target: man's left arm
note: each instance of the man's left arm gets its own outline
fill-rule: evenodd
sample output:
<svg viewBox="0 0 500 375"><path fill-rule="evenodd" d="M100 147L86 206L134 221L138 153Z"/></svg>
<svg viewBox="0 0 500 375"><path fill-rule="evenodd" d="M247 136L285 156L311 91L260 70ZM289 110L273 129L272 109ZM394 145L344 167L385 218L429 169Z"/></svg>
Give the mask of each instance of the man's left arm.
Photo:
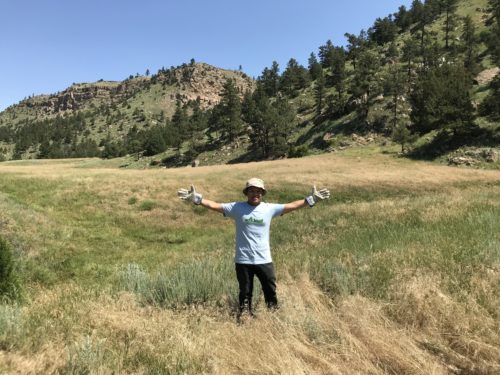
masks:
<svg viewBox="0 0 500 375"><path fill-rule="evenodd" d="M284 209L282 215L293 211L306 206L312 207L318 202L325 199L329 199L330 193L328 189L324 188L317 190L315 185L314 187L313 185L311 194L303 199L291 202L284 205Z"/></svg>

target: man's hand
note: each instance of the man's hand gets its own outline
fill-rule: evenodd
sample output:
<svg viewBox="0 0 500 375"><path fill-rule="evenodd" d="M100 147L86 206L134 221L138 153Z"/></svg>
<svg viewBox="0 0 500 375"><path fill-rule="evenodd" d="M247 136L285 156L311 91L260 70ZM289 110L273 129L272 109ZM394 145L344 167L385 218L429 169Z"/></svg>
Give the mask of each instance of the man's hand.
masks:
<svg viewBox="0 0 500 375"><path fill-rule="evenodd" d="M191 201L195 204L197 205L201 204L202 198L202 194L196 192L196 191L193 185L191 185L189 190L183 188L179 189L177 193L180 199L187 201Z"/></svg>
<svg viewBox="0 0 500 375"><path fill-rule="evenodd" d="M316 186L313 186L312 189L311 195L307 196L305 199L309 206L312 207L318 202L325 199L329 199L330 195L329 189L323 188L319 190L316 189Z"/></svg>

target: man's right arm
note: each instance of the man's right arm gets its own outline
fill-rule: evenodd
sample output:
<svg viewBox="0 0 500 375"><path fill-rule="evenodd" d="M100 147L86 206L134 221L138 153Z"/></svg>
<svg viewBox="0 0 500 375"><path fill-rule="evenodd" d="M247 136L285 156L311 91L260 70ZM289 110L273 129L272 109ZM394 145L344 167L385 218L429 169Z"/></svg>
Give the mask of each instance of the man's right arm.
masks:
<svg viewBox="0 0 500 375"><path fill-rule="evenodd" d="M223 208L222 204L219 203L214 201L203 198L202 199L200 205L207 208L215 211L221 213L223 213Z"/></svg>
<svg viewBox="0 0 500 375"><path fill-rule="evenodd" d="M191 185L190 189L179 189L177 193L178 193L179 198L185 201L190 201L197 205L200 205L207 208L218 212L223 214L223 208L222 204L203 198L201 194L196 191L193 185Z"/></svg>

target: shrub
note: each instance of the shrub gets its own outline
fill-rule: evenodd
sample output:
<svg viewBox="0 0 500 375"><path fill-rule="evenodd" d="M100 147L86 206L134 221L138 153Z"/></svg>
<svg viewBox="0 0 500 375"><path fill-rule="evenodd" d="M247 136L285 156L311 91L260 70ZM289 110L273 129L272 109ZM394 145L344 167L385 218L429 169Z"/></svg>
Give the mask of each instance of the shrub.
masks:
<svg viewBox="0 0 500 375"><path fill-rule="evenodd" d="M19 296L19 285L17 276L15 273L15 267L13 258L11 250L7 242L0 236L0 298L6 298L12 300L16 300Z"/></svg>
<svg viewBox="0 0 500 375"><path fill-rule="evenodd" d="M218 301L225 296L236 296L235 285L232 275L232 263L206 259L194 261L180 266L168 272L160 272L154 275L149 274L136 264L128 264L120 274L120 288L133 292L140 296L143 301L150 304L165 307L178 307L184 305L203 304L212 301ZM260 290L257 286L256 291L256 297Z"/></svg>
<svg viewBox="0 0 500 375"><path fill-rule="evenodd" d="M70 347L69 352L68 369L70 374L89 374L98 373L104 362L104 347L105 339L94 339L89 336L85 336L81 341Z"/></svg>
<svg viewBox="0 0 500 375"><path fill-rule="evenodd" d="M142 211L150 211L157 207L157 203L153 201L149 200L145 200L147 201L144 201L140 204L139 209Z"/></svg>
<svg viewBox="0 0 500 375"><path fill-rule="evenodd" d="M11 349L15 342L17 337L22 334L22 320L21 309L17 306L13 306L5 304L0 304L0 349L5 350Z"/></svg>
<svg viewBox="0 0 500 375"><path fill-rule="evenodd" d="M134 196L133 196L128 199L128 203L129 205L133 205L133 204L137 203L137 198Z"/></svg>
<svg viewBox="0 0 500 375"><path fill-rule="evenodd" d="M135 264L128 264L120 273L120 284L121 288L131 292L141 295L147 294L150 282L150 277L139 265Z"/></svg>
<svg viewBox="0 0 500 375"><path fill-rule="evenodd" d="M303 157L308 155L309 151L309 149L307 145L302 145L300 146L294 146L290 147L288 156L291 158L298 158Z"/></svg>

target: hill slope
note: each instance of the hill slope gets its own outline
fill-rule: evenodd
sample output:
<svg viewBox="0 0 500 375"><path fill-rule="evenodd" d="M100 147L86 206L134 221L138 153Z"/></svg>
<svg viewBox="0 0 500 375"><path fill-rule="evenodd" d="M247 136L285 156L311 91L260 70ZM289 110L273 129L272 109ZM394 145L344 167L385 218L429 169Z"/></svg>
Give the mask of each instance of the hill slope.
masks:
<svg viewBox="0 0 500 375"><path fill-rule="evenodd" d="M232 79L240 100L246 91L252 91L258 85L242 72L224 71L201 63L161 70L151 77L132 77L122 82L100 82L89 84L77 84L58 94L30 98L0 113L0 159L93 156L113 157L128 154L137 159L142 154L162 153L153 159L167 165L185 165L196 159L209 164L265 159L341 150L376 139L379 146L390 144L389 153L400 145L402 151L413 157L444 160L465 156L470 147L479 147L478 155L491 147L496 156L500 142L499 115L495 105L500 92L494 85L498 71L494 54L494 16L486 0L446 2L452 6L447 10L444 3L430 0L424 2L414 1L410 10L403 7L389 17L375 19L373 26L357 35L348 35L348 45L344 48L333 46L329 41L319 48L318 59L306 69L292 59L280 75L278 64L265 69L258 81L266 98L237 104L229 98L218 108L226 79ZM435 74L442 82L429 88L436 78L425 80L426 74ZM468 81L459 89L451 89L453 84L461 81L466 75ZM416 88L427 91L418 97ZM178 107L179 111L177 119L171 119ZM447 64L454 66L451 72L446 71ZM151 160L143 160L139 165L146 165ZM465 16L470 17L468 29ZM254 111L259 100L261 107ZM435 90L433 98L429 90ZM128 159L124 164L132 165Z"/></svg>

